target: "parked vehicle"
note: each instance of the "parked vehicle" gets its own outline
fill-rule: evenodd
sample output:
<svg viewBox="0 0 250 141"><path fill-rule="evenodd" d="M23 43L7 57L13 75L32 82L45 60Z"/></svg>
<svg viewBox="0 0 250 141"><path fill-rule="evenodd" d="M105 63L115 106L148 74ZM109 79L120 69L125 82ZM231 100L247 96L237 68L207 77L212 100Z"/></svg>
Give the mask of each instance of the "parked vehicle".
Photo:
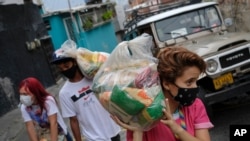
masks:
<svg viewBox="0 0 250 141"><path fill-rule="evenodd" d="M199 95L205 104L210 115L213 113L210 108L212 104L230 100L236 97L249 92L250 88L250 34L242 32L233 32L231 33L227 31L227 25L230 25L231 19L223 19L223 18L218 5L216 2L199 2L194 4L189 1L185 3L182 2L169 4L163 7L154 5L154 10L150 11L150 6L144 6L143 9L148 8L149 13L139 14L140 9L133 10L131 20L126 22L125 27L127 28L125 38L127 40L146 32L153 36L155 47L152 51L156 54L161 48L178 45L182 45L192 51L203 57L207 64L206 74L200 77L198 83L201 89Z"/></svg>

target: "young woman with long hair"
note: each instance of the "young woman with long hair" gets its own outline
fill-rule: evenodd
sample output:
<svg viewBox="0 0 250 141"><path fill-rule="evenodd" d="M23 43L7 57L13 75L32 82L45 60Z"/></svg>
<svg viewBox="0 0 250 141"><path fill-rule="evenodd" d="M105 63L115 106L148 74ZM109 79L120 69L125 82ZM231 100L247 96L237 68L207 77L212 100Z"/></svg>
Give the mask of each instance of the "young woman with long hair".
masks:
<svg viewBox="0 0 250 141"><path fill-rule="evenodd" d="M21 110L22 116L24 120L29 137L30 141L39 141L47 139L48 140L53 141L57 141L61 139L59 137L65 138L64 137L69 141L72 141L71 135L69 133L67 129L67 127L59 111L56 100L50 93L48 93L41 83L40 84L39 80L33 77L28 77L20 82L19 86L19 90L21 105Z"/></svg>

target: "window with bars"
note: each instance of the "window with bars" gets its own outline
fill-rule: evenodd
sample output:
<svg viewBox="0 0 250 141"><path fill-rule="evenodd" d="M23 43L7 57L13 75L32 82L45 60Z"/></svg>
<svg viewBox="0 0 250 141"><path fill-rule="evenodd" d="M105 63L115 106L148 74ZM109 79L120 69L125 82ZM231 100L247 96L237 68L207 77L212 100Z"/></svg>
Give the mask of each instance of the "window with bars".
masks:
<svg viewBox="0 0 250 141"><path fill-rule="evenodd" d="M75 32L77 31L73 29L76 29L74 27L74 23L73 23L71 18L65 18L64 21L67 33L68 37L72 40L76 42L77 42L76 36Z"/></svg>

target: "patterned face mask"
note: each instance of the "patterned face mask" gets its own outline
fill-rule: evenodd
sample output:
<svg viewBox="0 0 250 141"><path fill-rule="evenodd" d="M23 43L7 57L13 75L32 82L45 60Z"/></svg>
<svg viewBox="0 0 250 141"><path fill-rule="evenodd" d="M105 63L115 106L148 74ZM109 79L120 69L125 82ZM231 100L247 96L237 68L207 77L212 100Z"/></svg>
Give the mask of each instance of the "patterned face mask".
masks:
<svg viewBox="0 0 250 141"><path fill-rule="evenodd" d="M195 100L199 91L199 87L193 88L182 88L180 87L175 84L176 86L177 87L178 87L178 92L176 96L175 95L174 100L178 101L183 106L190 106Z"/></svg>

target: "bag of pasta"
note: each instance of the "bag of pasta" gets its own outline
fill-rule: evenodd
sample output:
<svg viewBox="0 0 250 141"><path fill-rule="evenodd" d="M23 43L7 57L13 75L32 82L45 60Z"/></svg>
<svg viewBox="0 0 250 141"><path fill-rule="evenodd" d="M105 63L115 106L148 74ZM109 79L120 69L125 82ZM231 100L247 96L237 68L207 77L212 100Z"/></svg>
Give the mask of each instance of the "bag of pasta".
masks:
<svg viewBox="0 0 250 141"><path fill-rule="evenodd" d="M139 127L143 130L148 130L163 116L162 110L165 105L164 102L164 98L157 70L157 59L153 57L151 52L151 48L153 44L151 35L144 34L130 41L125 41L120 43L112 52L109 57L104 64L103 64L94 77L92 89L96 94L104 108L112 114L117 116L120 120L133 126Z"/></svg>
<svg viewBox="0 0 250 141"><path fill-rule="evenodd" d="M61 47L61 48L63 51L65 56L75 58L79 67L79 68L83 74L86 78L92 79L100 67L107 59L109 55L108 53L103 52L91 51L85 48L81 47L77 48L77 47L74 41L70 40L66 40L68 41L65 41Z"/></svg>

